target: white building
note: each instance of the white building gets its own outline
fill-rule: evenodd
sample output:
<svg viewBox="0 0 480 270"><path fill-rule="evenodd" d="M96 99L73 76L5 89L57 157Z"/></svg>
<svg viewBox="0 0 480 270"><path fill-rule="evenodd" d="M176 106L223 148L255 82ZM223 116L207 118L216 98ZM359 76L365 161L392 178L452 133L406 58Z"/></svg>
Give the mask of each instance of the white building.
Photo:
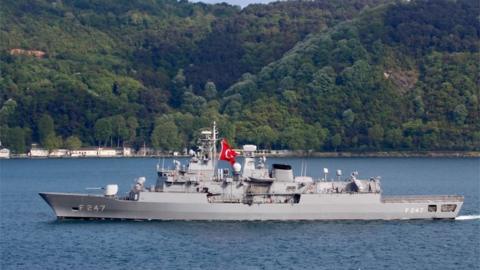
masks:
<svg viewBox="0 0 480 270"><path fill-rule="evenodd" d="M10 157L10 150L6 148L4 148L3 149L2 144L0 140L0 159L9 159Z"/></svg>
<svg viewBox="0 0 480 270"><path fill-rule="evenodd" d="M113 157L117 156L117 152L116 149L112 148L98 148L98 157Z"/></svg>
<svg viewBox="0 0 480 270"><path fill-rule="evenodd" d="M137 153L139 156L143 156L152 155L156 154L156 153L155 149L143 146L144 147L141 147Z"/></svg>
<svg viewBox="0 0 480 270"><path fill-rule="evenodd" d="M133 155L133 149L129 147L123 147L121 155L125 157L129 157Z"/></svg>
<svg viewBox="0 0 480 270"><path fill-rule="evenodd" d="M1 145L0 147L0 159L9 159L10 157L10 150L6 148L1 148Z"/></svg>
<svg viewBox="0 0 480 270"><path fill-rule="evenodd" d="M81 148L83 149L73 150L70 153L71 158L72 157L97 157L98 155L98 148Z"/></svg>
<svg viewBox="0 0 480 270"><path fill-rule="evenodd" d="M40 157L44 158L48 157L49 153L49 151L47 149L32 147L28 155L31 157Z"/></svg>
<svg viewBox="0 0 480 270"><path fill-rule="evenodd" d="M70 155L70 151L66 149L56 149L51 152L50 152L48 156L51 157L68 157Z"/></svg>

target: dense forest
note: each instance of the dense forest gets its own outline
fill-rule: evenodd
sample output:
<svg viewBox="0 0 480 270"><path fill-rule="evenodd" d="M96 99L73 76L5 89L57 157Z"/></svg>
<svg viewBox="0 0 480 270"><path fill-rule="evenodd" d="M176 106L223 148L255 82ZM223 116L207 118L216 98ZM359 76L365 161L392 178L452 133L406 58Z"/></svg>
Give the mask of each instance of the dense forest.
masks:
<svg viewBox="0 0 480 270"><path fill-rule="evenodd" d="M64 147L72 149L89 145L114 146L128 145L137 148L146 143L160 150L175 150L188 147L195 141L198 129L210 125L214 119L219 123L221 134L236 144L255 143L262 148L330 151L417 150L480 150L479 68L480 4L475 0L389 1L385 0L289 1L251 5L242 9L226 4L211 5L172 0L139 0L99 1L95 0L47 1L1 0L0 19L0 138L3 144L18 154L27 151L32 143L39 143L49 149Z"/></svg>

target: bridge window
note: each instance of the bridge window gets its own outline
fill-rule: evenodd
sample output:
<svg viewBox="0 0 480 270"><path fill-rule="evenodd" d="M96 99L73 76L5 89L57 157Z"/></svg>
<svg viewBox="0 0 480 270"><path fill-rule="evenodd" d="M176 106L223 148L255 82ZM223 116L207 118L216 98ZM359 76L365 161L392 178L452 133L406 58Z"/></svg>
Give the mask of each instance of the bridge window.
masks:
<svg viewBox="0 0 480 270"><path fill-rule="evenodd" d="M445 204L441 206L441 212L454 212L456 209L457 205L455 204Z"/></svg>
<svg viewBox="0 0 480 270"><path fill-rule="evenodd" d="M437 210L437 205L428 205L428 212L436 212Z"/></svg>

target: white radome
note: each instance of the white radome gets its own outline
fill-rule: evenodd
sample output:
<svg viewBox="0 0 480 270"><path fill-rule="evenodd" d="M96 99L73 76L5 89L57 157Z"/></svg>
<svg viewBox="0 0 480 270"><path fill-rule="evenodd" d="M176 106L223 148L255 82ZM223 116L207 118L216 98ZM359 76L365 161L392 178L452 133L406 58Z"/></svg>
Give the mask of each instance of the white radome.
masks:
<svg viewBox="0 0 480 270"><path fill-rule="evenodd" d="M143 185L146 181L146 177L138 177L137 179L137 183Z"/></svg>
<svg viewBox="0 0 480 270"><path fill-rule="evenodd" d="M105 191L105 196L115 196L118 192L118 185L114 184L108 184L107 186L106 184Z"/></svg>
<svg viewBox="0 0 480 270"><path fill-rule="evenodd" d="M242 168L241 164L236 162L235 164L234 162L233 168L234 172L239 173L241 170L241 166Z"/></svg>
<svg viewBox="0 0 480 270"><path fill-rule="evenodd" d="M257 146L255 145L244 145L243 148L244 151L247 152L255 152L257 150Z"/></svg>

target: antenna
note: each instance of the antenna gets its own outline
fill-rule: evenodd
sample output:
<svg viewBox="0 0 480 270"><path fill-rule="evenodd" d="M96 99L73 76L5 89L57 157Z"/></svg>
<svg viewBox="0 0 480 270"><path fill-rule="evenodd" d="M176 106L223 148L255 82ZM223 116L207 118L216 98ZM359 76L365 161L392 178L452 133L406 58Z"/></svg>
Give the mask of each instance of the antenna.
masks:
<svg viewBox="0 0 480 270"><path fill-rule="evenodd" d="M214 173L216 171L217 163L217 156L216 158L217 152L216 146L217 134L216 125L216 121L213 121L212 139L213 145L213 149L212 160L214 169Z"/></svg>
<svg viewBox="0 0 480 270"><path fill-rule="evenodd" d="M102 187L86 187L85 190L101 190L105 188Z"/></svg>
<svg viewBox="0 0 480 270"><path fill-rule="evenodd" d="M308 163L309 162L305 161L304 172L304 176L307 176L307 167Z"/></svg>
<svg viewBox="0 0 480 270"><path fill-rule="evenodd" d="M303 176L303 172L304 162L302 159L301 166L301 171L300 176Z"/></svg>

